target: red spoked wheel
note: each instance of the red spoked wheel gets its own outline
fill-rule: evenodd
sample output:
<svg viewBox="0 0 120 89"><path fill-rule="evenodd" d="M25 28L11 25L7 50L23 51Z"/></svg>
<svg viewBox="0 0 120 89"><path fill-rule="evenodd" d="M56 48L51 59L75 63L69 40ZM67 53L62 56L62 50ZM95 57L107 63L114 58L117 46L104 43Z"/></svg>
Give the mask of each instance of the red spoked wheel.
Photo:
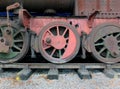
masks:
<svg viewBox="0 0 120 89"><path fill-rule="evenodd" d="M80 38L75 28L69 24L64 22L53 22L49 24L43 28L39 35L39 49L43 57L47 60L53 63L65 63L71 60L75 57L79 50L80 44Z"/></svg>

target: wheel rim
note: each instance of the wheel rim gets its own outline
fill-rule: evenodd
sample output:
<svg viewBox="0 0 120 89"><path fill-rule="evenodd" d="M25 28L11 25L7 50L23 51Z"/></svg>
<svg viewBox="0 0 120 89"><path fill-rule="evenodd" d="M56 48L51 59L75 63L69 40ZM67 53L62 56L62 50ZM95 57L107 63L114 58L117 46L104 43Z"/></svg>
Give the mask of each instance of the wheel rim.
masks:
<svg viewBox="0 0 120 89"><path fill-rule="evenodd" d="M7 24L2 24L0 27L0 37L6 39L7 41L7 45L9 45L9 52L7 53L0 53L0 62L3 63L9 63L17 61L20 59L27 53L28 49L28 33L21 27L15 25L15 24L9 27L8 28ZM8 36L7 30L9 29L10 34Z"/></svg>
<svg viewBox="0 0 120 89"><path fill-rule="evenodd" d="M39 48L41 53L44 58L53 63L65 63L73 59L79 50L80 43L79 36L75 29L75 28L68 24L64 22L53 22L44 27L40 33L39 38Z"/></svg>
<svg viewBox="0 0 120 89"><path fill-rule="evenodd" d="M112 23L106 23L101 25L100 25L93 29L93 31L91 33L90 38L91 38L90 42L91 50L94 56L100 61L105 63L109 63L111 64L115 63L120 62L120 26L116 24Z"/></svg>

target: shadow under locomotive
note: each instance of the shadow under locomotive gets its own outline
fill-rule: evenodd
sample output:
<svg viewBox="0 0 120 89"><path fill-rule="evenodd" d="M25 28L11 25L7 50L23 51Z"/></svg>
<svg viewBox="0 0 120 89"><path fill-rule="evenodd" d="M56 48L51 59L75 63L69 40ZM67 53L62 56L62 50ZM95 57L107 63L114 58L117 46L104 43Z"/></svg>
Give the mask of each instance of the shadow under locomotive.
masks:
<svg viewBox="0 0 120 89"><path fill-rule="evenodd" d="M51 63L44 58L43 57L42 55L36 53L36 57L35 58L31 58L31 52L29 51L27 55L27 56L17 62L20 63ZM77 56L75 58L68 62L69 63L103 63L99 61L92 55L90 55L92 54L87 52L87 55L85 59L81 58L81 55L78 55L81 53L79 52Z"/></svg>

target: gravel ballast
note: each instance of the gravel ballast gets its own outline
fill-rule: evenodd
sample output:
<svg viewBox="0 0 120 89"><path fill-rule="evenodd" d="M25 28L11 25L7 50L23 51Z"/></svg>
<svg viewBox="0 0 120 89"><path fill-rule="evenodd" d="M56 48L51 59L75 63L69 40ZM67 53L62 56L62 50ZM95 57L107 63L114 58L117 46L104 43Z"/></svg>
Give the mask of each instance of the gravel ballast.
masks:
<svg viewBox="0 0 120 89"><path fill-rule="evenodd" d="M75 70L60 70L59 73L59 79L57 80L51 80L47 79L47 74L48 70L36 70L30 77L29 79L25 81L21 81L21 80L19 81L15 80L15 76L18 71L6 71L0 74L0 89L120 89L120 79L118 78L113 78L111 79L105 76L101 71L95 72L92 71L92 79L80 79L78 76L78 75Z"/></svg>

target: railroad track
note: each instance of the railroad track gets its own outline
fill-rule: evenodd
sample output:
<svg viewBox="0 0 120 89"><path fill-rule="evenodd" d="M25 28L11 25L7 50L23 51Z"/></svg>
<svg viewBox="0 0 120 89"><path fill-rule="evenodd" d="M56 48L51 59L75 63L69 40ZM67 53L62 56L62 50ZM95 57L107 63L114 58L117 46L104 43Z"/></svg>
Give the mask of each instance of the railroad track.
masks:
<svg viewBox="0 0 120 89"><path fill-rule="evenodd" d="M19 80L27 80L33 72L33 69L47 69L49 70L47 76L48 79L58 79L59 77L59 70L62 69L72 69L78 71L76 72L81 79L91 79L92 77L91 73L92 74L91 70L103 70L103 72L107 77L111 78L120 77L120 63L117 64L107 65L103 63L68 63L59 65L55 64L47 63L13 63L11 64L0 64L1 71L0 71L1 73L4 72L3 69L7 69L12 68L13 70L16 69L22 69L16 74L16 78L14 79Z"/></svg>
<svg viewBox="0 0 120 89"><path fill-rule="evenodd" d="M109 66L112 68L120 68L120 63L114 64L109 65L111 64L109 64L107 65L103 63L72 63L58 64L44 63L13 63L9 64L0 64L0 68L25 68L29 67L27 68L38 69L36 68L41 69L48 69L52 68L65 69L78 69L82 67L80 66L83 66L88 69L103 69L108 67Z"/></svg>

